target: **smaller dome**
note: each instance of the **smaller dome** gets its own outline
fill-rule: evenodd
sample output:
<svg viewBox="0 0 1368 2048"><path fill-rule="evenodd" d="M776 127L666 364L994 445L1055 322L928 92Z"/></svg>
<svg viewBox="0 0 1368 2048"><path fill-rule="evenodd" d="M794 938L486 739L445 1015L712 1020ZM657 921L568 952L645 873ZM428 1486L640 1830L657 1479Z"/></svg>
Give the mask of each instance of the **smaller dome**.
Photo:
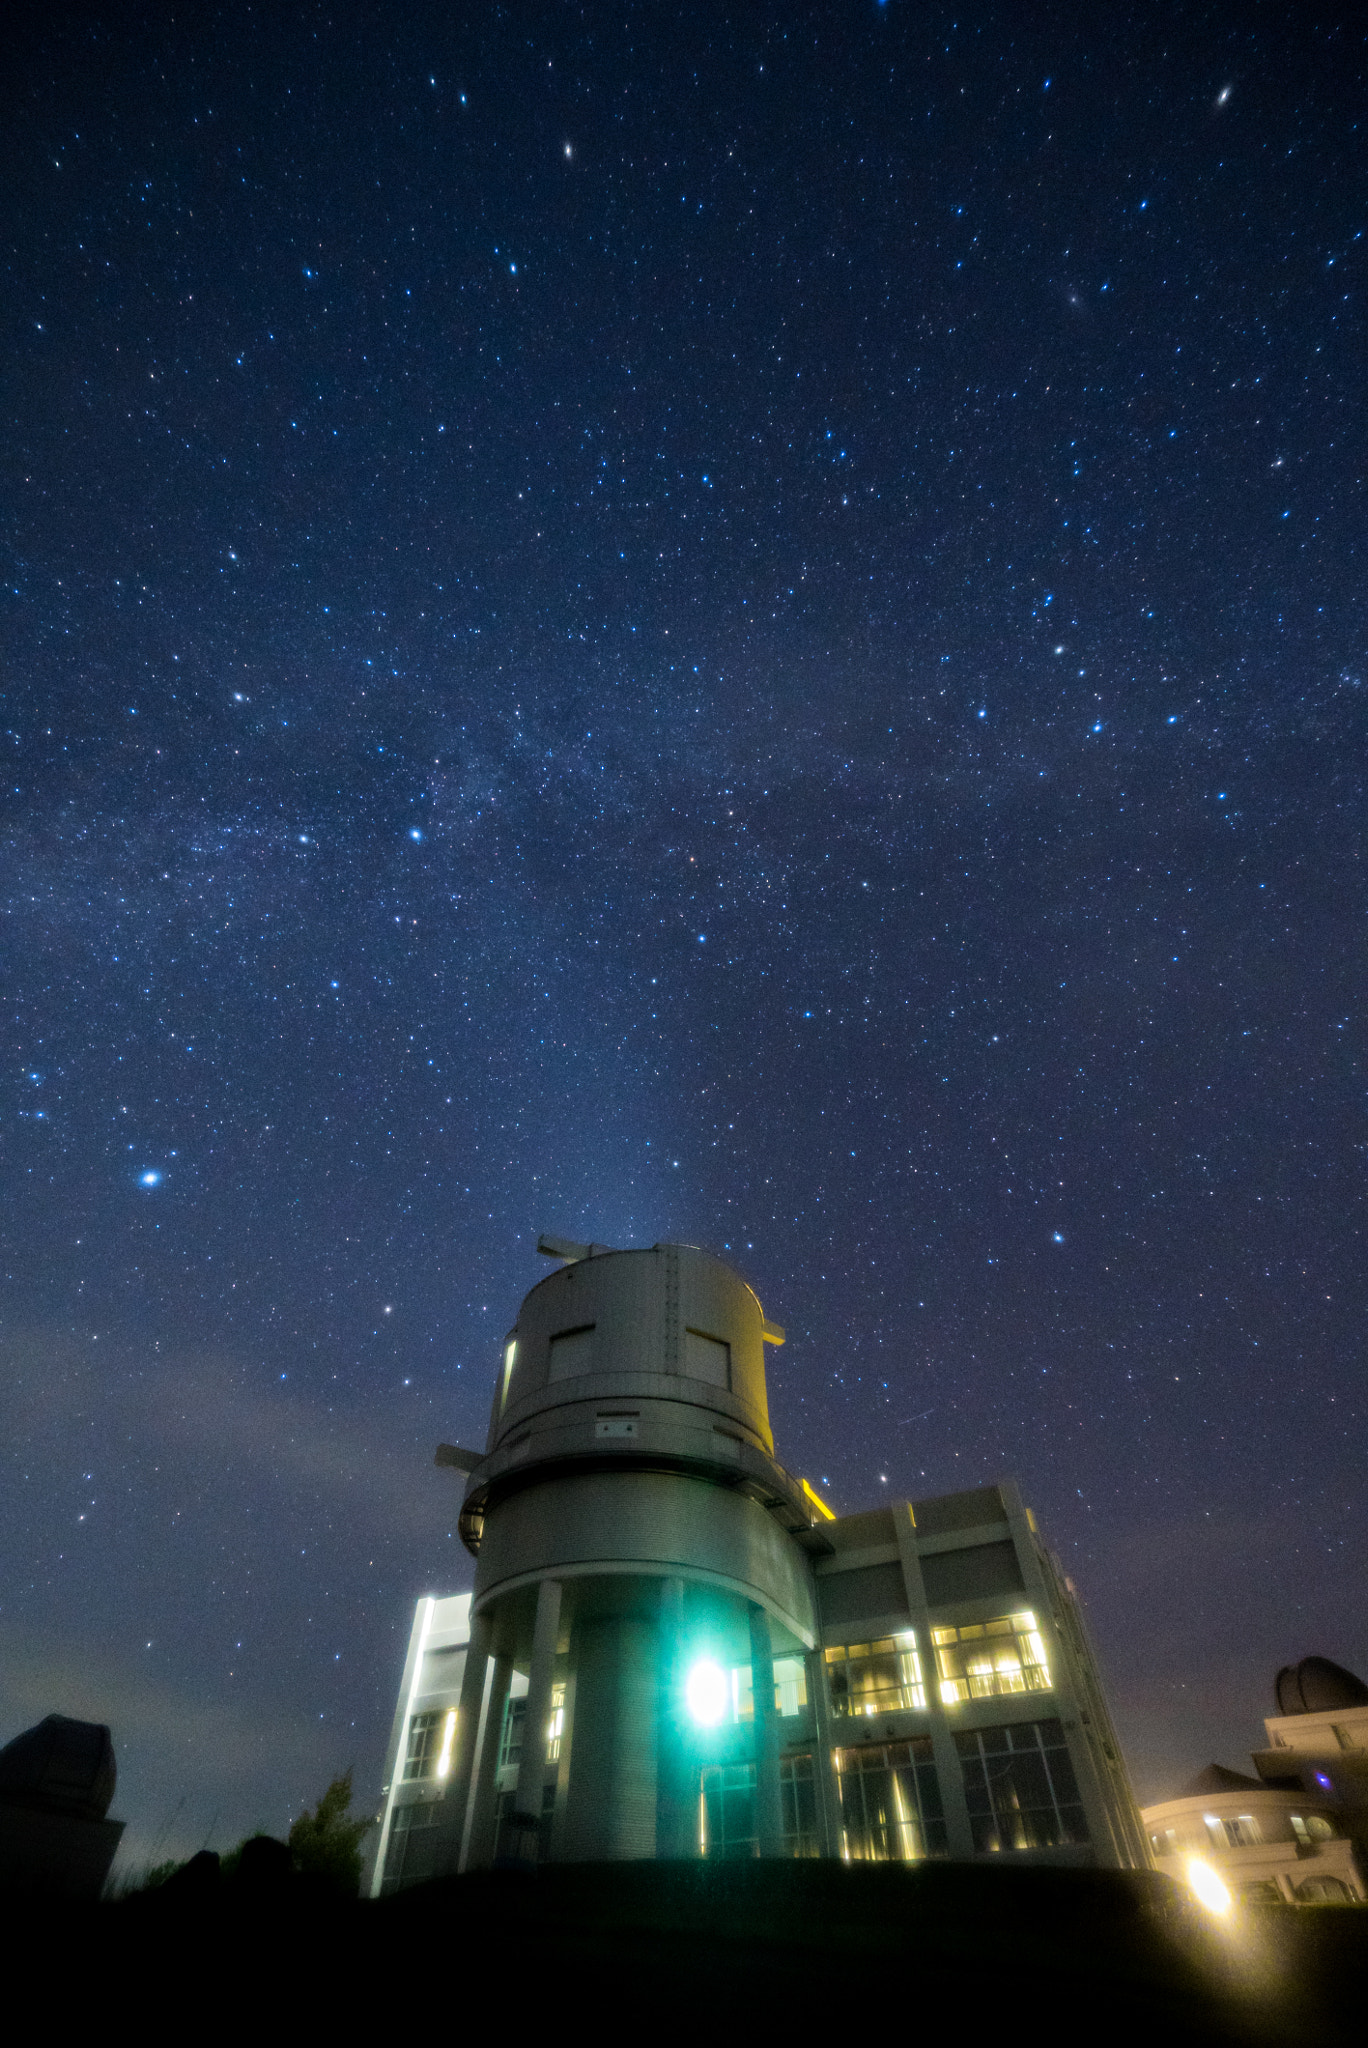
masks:
<svg viewBox="0 0 1368 2048"><path fill-rule="evenodd" d="M1311 1655L1296 1665L1280 1668L1275 1681L1275 1694L1278 1712L1282 1716L1328 1712L1368 1706L1368 1686L1358 1677L1329 1659Z"/></svg>
<svg viewBox="0 0 1368 2048"><path fill-rule="evenodd" d="M103 1820L113 1796L116 1780L116 1764L109 1727L53 1714L0 1749L0 1801L95 1820Z"/></svg>

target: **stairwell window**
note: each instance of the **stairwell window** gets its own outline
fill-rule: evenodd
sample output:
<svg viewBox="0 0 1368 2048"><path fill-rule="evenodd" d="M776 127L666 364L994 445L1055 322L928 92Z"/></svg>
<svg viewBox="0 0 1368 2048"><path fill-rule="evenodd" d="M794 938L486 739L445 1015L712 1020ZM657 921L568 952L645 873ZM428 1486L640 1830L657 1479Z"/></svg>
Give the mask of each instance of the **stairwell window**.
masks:
<svg viewBox="0 0 1368 2048"><path fill-rule="evenodd" d="M441 1746L442 1726L445 1716L442 1710L419 1713L410 1722L402 1777L405 1782L425 1779L434 1775Z"/></svg>

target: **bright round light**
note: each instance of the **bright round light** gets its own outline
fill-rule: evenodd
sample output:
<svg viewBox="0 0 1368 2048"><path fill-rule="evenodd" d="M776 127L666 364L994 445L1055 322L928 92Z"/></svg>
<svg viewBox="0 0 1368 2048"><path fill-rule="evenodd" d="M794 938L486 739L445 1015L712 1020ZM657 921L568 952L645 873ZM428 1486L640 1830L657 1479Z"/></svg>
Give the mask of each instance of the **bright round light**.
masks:
<svg viewBox="0 0 1368 2048"><path fill-rule="evenodd" d="M149 1169L140 1174L140 1182L142 1186L150 1188L158 1185L162 1178L161 1173L154 1169Z"/></svg>
<svg viewBox="0 0 1368 2048"><path fill-rule="evenodd" d="M728 1702L728 1689L726 1675L717 1664L709 1660L703 1660L693 1666L689 1673L686 1685L686 1698L689 1711L694 1720L703 1726L714 1726L722 1721Z"/></svg>
<svg viewBox="0 0 1368 2048"><path fill-rule="evenodd" d="M1186 1873L1189 1885L1199 1901L1208 1910L1219 1915L1229 1913L1233 1903L1231 1893L1211 1865L1201 1859L1194 1858L1188 1861Z"/></svg>

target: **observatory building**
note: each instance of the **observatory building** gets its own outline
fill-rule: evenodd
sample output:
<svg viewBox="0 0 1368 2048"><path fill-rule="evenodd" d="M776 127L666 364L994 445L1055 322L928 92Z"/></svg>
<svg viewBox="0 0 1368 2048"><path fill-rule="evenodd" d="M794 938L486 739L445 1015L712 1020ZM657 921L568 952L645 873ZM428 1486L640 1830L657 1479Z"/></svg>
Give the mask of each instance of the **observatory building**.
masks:
<svg viewBox="0 0 1368 2048"><path fill-rule="evenodd" d="M765 1348L784 1341L747 1284L722 1261L687 1245L626 1252L544 1238L539 1249L561 1262L527 1297L502 1349L485 1452L440 1446L437 1461L467 1475L459 1529L476 1562L473 1594L419 1601L396 1710L372 1880L375 1895L443 1873L519 1864L668 1858L807 1857L884 1860L1000 1855L1114 1867L1147 1867L1150 1858L1075 1600L1010 1483L840 1517L776 1459L766 1397Z"/></svg>

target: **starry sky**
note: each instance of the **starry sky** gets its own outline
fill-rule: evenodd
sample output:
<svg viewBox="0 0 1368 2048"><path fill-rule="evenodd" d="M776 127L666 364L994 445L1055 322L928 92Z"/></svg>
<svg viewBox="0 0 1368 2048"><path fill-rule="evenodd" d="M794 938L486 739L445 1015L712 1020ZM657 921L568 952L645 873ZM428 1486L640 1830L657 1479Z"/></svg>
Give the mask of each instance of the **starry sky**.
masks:
<svg viewBox="0 0 1368 2048"><path fill-rule="evenodd" d="M482 1443L499 1340L544 1264L536 1235L700 1242L736 1260L790 1340L768 1363L778 1454L846 1511L1014 1475L1080 1589L1142 1798L1259 1741L1277 1665L1315 1651L1364 1669L1363 806L1365 747L1363 22L1294 9L851 5L63 10L22 23L5 79L0 1087L3 1443L0 1740L52 1709L112 1722L130 1863L281 1826L343 1766L375 1798L414 1598L470 1585L437 1440Z"/></svg>

